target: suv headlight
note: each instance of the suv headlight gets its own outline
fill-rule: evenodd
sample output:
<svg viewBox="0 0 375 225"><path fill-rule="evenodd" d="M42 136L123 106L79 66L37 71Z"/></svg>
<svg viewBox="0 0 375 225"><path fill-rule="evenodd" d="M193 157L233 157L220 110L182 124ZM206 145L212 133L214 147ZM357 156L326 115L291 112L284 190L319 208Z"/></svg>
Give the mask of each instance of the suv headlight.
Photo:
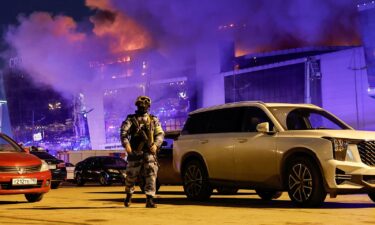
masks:
<svg viewBox="0 0 375 225"><path fill-rule="evenodd" d="M347 153L349 143L348 140L339 138L329 138L330 141L331 139L333 149L333 153L334 159L342 161L346 161L345 160Z"/></svg>
<svg viewBox="0 0 375 225"><path fill-rule="evenodd" d="M40 170L41 172L46 171L50 170L49 169L49 167L47 163L43 160L40 161L42 161L42 165Z"/></svg>

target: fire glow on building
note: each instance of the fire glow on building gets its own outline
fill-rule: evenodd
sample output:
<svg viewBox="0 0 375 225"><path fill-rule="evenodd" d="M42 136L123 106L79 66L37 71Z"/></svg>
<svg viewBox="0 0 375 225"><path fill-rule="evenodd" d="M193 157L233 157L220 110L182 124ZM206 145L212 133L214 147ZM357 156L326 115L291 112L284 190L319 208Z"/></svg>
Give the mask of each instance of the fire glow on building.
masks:
<svg viewBox="0 0 375 225"><path fill-rule="evenodd" d="M34 13L27 17L21 17L18 25L10 29L5 37L12 48L9 55L13 59L23 59L10 72L21 80L17 85L31 84L41 93L51 92L49 101L41 102L34 99L36 95L27 96L27 91L23 91L23 105L11 103L12 97L7 94L14 135L19 141L37 144L55 143L53 148L67 149L104 148L119 147L119 127L127 115L135 111L134 100L139 95L149 95L152 100L151 113L159 117L165 130L180 130L189 112L199 107L241 100L267 100L268 93L248 94L263 87L247 88L256 83L263 83L246 78L255 71L266 74L279 72L274 64L294 59L303 60L309 59L310 64L318 67L316 71L324 75L322 63L319 58L321 54L344 50L360 44L358 30L354 30L356 7L350 1L339 4L335 1L292 1L274 2L245 0L212 2L167 0L151 4L122 0L87 0L85 4L93 10L93 14L86 23L91 25L87 28L70 17L45 13ZM294 99L305 102L310 95L305 86L287 87L302 96L291 96L283 101ZM343 48L311 48L307 50L300 47L313 45L326 46L343 45ZM61 109L48 110L49 102L54 107L55 102L61 102ZM306 76L303 65L295 77ZM276 69L262 72L261 67ZM303 10L310 20L299 14ZM276 51L281 49L292 49L284 52ZM5 85L15 85L8 80ZM342 21L342 14L348 16ZM62 118L55 121L53 116ZM309 10L317 6L318 10ZM11 95L16 93L8 89ZM254 99L248 96L259 96Z"/></svg>

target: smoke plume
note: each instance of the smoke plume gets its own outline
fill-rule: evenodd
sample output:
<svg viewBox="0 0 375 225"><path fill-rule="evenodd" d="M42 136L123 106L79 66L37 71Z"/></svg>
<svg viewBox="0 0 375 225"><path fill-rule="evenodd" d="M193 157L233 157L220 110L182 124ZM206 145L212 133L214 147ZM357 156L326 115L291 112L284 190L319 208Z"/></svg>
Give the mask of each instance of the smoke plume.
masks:
<svg viewBox="0 0 375 225"><path fill-rule="evenodd" d="M165 0L161 1L147 0L86 0L86 5L96 12L90 19L94 29L86 33L79 27L78 22L67 16L55 16L42 12L36 12L28 16L19 18L19 25L11 27L6 34L6 40L23 61L23 68L31 74L35 80L52 86L62 92L75 93L88 84L98 84L98 75L89 68L89 62L106 57L116 57L129 50L145 49L151 49L174 62L163 66L167 67L181 63L191 62L197 50L197 46L203 42L217 41L221 39L235 40L237 55L262 51L306 46L327 45L360 45L358 30L356 4L351 0L278 0L272 1L254 0L250 1L246 0L191 0L187 1Z"/></svg>
<svg viewBox="0 0 375 225"><path fill-rule="evenodd" d="M38 12L27 17L19 17L20 26L16 27L11 27L6 35L6 40L16 51L17 56L22 59L22 68L31 74L35 81L52 86L57 90L64 93L72 93L78 90L83 81L90 81L94 79L87 72L86 68L89 52L89 39L87 34L78 31L76 22L71 17L61 16L52 17L49 13Z"/></svg>

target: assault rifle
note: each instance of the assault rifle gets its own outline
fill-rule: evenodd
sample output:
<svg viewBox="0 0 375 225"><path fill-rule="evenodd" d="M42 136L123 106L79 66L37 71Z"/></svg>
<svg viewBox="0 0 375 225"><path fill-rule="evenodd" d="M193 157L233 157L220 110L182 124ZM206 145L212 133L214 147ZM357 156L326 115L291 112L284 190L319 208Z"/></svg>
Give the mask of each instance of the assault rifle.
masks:
<svg viewBox="0 0 375 225"><path fill-rule="evenodd" d="M136 127L136 133L142 137L143 141L143 142L146 146L146 147L152 154L151 150L151 146L153 145L152 137L150 136L152 135L150 129L145 125L141 127L140 126L136 118L134 117L133 116L132 121Z"/></svg>

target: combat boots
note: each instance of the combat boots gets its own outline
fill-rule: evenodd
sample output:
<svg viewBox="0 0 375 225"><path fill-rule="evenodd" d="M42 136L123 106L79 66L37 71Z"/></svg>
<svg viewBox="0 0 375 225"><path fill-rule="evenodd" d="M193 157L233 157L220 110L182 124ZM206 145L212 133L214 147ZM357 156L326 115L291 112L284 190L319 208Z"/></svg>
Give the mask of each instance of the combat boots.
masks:
<svg viewBox="0 0 375 225"><path fill-rule="evenodd" d="M127 193L125 198L124 201L124 205L125 207L129 207L131 203L131 199L132 195L131 193Z"/></svg>
<svg viewBox="0 0 375 225"><path fill-rule="evenodd" d="M157 206L153 201L153 196L149 195L146 195L146 208L156 208Z"/></svg>

